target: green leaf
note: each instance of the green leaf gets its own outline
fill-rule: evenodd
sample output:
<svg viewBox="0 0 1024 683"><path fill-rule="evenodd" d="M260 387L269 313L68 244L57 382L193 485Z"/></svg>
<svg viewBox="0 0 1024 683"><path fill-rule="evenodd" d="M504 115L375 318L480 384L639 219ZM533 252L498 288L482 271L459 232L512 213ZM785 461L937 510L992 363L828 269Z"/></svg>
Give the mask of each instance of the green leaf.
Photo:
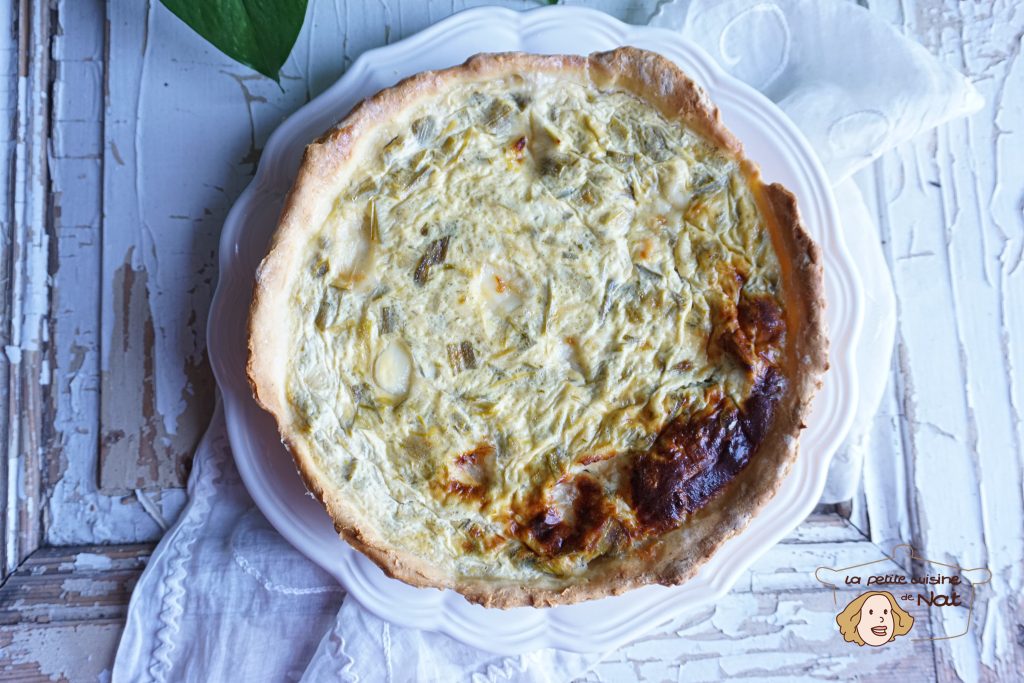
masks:
<svg viewBox="0 0 1024 683"><path fill-rule="evenodd" d="M291 51L303 24L308 0L160 0L164 5L200 35L228 56L279 83L279 71Z"/></svg>

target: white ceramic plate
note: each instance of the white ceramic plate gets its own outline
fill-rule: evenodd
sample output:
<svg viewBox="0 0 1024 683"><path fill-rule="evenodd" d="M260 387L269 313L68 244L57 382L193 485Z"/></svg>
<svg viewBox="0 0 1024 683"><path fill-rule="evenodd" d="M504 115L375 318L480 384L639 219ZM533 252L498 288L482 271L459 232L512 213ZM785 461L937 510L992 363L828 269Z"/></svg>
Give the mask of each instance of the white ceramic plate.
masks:
<svg viewBox="0 0 1024 683"><path fill-rule="evenodd" d="M220 279L210 313L208 345L212 365L222 391L228 432L239 471L257 505L280 533L310 558L335 576L364 607L393 623L443 632L478 648L508 654L546 647L583 651L606 651L677 615L714 601L725 594L745 569L807 516L820 496L832 455L850 428L859 393L853 359L863 312L858 276L842 239L834 200L823 171L805 139L783 113L759 93L726 75L700 48L663 29L626 25L602 13L581 8L551 7L520 13L492 7L459 13L403 41L364 53L338 82L283 123L267 142L255 178L227 216L220 244ZM307 494L271 418L254 403L245 375L246 325L255 269L264 254L284 197L291 184L305 145L342 117L363 98L416 72L459 64L476 52L516 50L543 53L587 53L628 44L654 50L673 60L708 91L730 129L742 140L750 158L760 163L765 179L782 182L796 193L806 225L824 252L832 363L801 440L801 455L777 494L743 533L727 542L690 582L678 587L649 586L623 595L582 604L545 609L490 610L469 603L452 591L414 588L386 577L377 566L339 539L321 505Z"/></svg>

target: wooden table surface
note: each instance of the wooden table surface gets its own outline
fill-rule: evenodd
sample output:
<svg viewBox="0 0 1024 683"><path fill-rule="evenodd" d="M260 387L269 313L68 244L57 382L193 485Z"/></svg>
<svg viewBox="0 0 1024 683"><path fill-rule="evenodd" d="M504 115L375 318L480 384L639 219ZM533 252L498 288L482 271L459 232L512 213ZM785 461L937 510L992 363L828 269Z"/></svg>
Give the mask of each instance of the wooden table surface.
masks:
<svg viewBox="0 0 1024 683"><path fill-rule="evenodd" d="M0 102L10 116L0 174L8 194L0 242L0 343L5 349L0 366L0 428L6 453L0 460L0 488L6 511L0 520L0 679L107 680L130 591L155 542L181 508L190 455L211 414L215 388L204 351L205 319L216 279L217 240L224 216L252 175L267 137L284 118L337 79L359 53L413 33L473 2L430 0L315 0L279 87L212 50L156 1L11 0L0 7L7 40L0 54L0 70L6 79ZM1012 1L871 0L864 5L970 77L988 101L984 109L890 152L856 177L874 213L898 297L899 322L889 385L872 429L861 487L853 500L819 509L754 567L725 599L608 656L587 680L839 679L876 677L893 680L1012 680L1024 670L1024 485L1022 456L1024 387L1024 74L1021 58L1024 9ZM812 575L818 565L846 566L879 558L906 541L930 559L992 569L993 581L980 590L968 636L860 652L836 636L833 597ZM631 23L647 23L657 0L602 0L587 3ZM963 610L932 610L916 635L946 635L963 623ZM499 3L524 10L538 4L522 0Z"/></svg>

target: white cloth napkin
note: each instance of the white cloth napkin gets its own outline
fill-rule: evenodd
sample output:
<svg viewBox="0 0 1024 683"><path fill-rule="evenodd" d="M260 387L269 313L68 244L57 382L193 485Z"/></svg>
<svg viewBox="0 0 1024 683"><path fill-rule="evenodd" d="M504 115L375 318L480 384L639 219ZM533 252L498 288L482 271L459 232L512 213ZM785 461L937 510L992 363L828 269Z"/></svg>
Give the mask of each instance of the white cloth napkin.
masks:
<svg viewBox="0 0 1024 683"><path fill-rule="evenodd" d="M374 616L349 599L332 578L289 546L269 525L244 490L231 456L220 405L196 453L188 487L190 499L179 520L158 545L134 592L113 672L114 681L563 681L581 674L601 658L546 649L517 657L501 657L471 648L443 635L394 626ZM776 100L804 131L837 184L846 232L876 230L849 175L890 147L948 119L968 113L980 106L980 98L966 80L866 11L845 0L709 1L667 3L651 23L674 28L699 43L731 72ZM855 481L860 462L844 453L849 464L838 482ZM882 387L860 407L859 415L871 418Z"/></svg>

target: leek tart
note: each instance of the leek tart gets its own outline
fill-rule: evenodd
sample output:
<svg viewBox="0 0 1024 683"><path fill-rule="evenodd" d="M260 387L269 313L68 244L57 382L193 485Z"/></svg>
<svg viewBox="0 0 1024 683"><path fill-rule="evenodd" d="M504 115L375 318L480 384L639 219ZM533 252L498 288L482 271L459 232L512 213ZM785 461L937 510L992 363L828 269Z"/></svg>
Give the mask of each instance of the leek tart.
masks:
<svg viewBox="0 0 1024 683"><path fill-rule="evenodd" d="M413 585L455 589L471 600L490 606L552 605L614 594L649 583L680 584L773 495L797 454L797 437L827 362L821 256L801 225L794 197L781 185L764 183L704 92L672 63L653 52L624 48L587 57L487 53L452 69L421 73L367 99L308 148L257 279L250 320L249 374L255 397L273 417L309 489L322 501L342 537L394 576Z"/></svg>

